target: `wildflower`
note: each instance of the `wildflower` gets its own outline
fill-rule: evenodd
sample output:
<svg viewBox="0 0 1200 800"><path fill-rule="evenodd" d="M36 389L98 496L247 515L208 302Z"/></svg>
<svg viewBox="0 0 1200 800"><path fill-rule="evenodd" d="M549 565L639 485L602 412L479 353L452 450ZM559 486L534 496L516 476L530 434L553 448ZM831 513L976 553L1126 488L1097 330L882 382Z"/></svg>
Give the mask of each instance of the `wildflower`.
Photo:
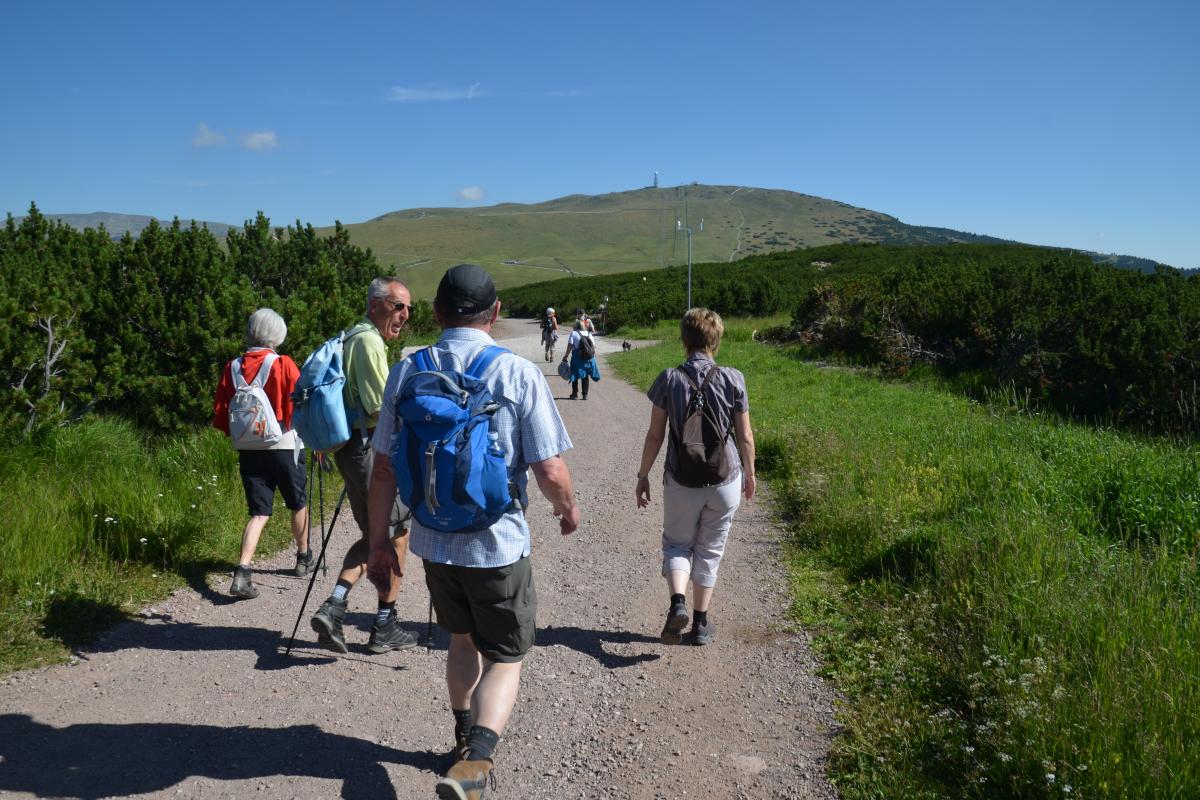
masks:
<svg viewBox="0 0 1200 800"><path fill-rule="evenodd" d="M115 518L114 518L110 516L106 516L104 520L106 524L111 524L116 522Z"/></svg>
<svg viewBox="0 0 1200 800"><path fill-rule="evenodd" d="M963 752L969 755L975 752L975 747L967 745L962 747Z"/></svg>
<svg viewBox="0 0 1200 800"><path fill-rule="evenodd" d="M1046 773L1045 779L1048 784L1053 784L1056 779L1055 773Z"/></svg>
<svg viewBox="0 0 1200 800"><path fill-rule="evenodd" d="M1071 784L1065 784L1062 788L1063 794L1071 794L1073 788Z"/></svg>
<svg viewBox="0 0 1200 800"><path fill-rule="evenodd" d="M1002 763L1007 763L1012 760L1012 756L1006 753L999 753L999 757Z"/></svg>
<svg viewBox="0 0 1200 800"><path fill-rule="evenodd" d="M196 504L191 504L191 508L194 509L198 508L197 507Z"/></svg>
<svg viewBox="0 0 1200 800"><path fill-rule="evenodd" d="M139 540L142 545L145 545L148 541L149 540L145 537L141 537Z"/></svg>
<svg viewBox="0 0 1200 800"><path fill-rule="evenodd" d="M203 490L203 486L199 485L195 486L196 490L201 491Z"/></svg>

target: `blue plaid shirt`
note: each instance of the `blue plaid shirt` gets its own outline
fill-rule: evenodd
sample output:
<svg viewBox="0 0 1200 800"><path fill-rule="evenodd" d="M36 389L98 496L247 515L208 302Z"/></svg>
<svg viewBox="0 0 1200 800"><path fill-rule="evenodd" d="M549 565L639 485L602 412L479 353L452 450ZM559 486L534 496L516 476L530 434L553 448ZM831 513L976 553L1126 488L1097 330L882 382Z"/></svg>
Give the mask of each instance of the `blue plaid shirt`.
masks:
<svg viewBox="0 0 1200 800"><path fill-rule="evenodd" d="M484 378L494 398L501 405L496 414L499 442L505 449L510 481L518 488L522 506L527 504L528 465L556 456L573 446L553 400L551 390L539 368L529 361L513 354L503 354L493 363ZM515 510L507 513L490 529L472 533L443 533L426 528L413 518L410 539L410 550L421 558L438 563L480 568L505 566L531 554L531 538L529 528L522 511ZM475 328L450 328L444 330L433 352L434 358L445 368L453 361L461 372L484 346L495 344L489 335ZM383 407L372 441L373 448L384 457L389 457L398 422L395 410L399 389L411 368L411 361L406 358L391 369L385 386Z"/></svg>

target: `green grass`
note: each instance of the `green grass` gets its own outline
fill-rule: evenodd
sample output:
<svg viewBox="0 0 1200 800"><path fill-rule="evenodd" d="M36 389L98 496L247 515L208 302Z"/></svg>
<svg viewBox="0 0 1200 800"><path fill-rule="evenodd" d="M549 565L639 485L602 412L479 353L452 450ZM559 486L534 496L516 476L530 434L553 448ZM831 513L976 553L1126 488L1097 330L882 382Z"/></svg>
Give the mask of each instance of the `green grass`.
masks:
<svg viewBox="0 0 1200 800"><path fill-rule="evenodd" d="M814 368L790 351L739 341L735 322L719 359L745 372L759 448L759 471L770 484L779 514L791 531L789 555L795 618L816 630L827 676L846 698L838 713L846 730L836 741L831 772L845 798L1200 797L1200 761L1193 750L1200 733L1200 585L1197 574L1200 522L1200 464L1192 450L1023 413L1018 403L981 404L932 387L885 383L851 370ZM619 373L644 386L678 358L678 344L669 341L612 357Z"/></svg>
<svg viewBox="0 0 1200 800"><path fill-rule="evenodd" d="M102 420L56 429L37 441L10 445L0 468L0 488L6 500L0 525L0 673L65 660L72 647L90 641L98 631L188 582L200 588L208 571L233 569L247 512L235 454L223 433L206 430L166 440L149 440L125 423ZM290 540L287 511L277 498L276 510L259 546L259 554L283 548ZM340 481L335 489L326 486L326 499L340 489Z"/></svg>

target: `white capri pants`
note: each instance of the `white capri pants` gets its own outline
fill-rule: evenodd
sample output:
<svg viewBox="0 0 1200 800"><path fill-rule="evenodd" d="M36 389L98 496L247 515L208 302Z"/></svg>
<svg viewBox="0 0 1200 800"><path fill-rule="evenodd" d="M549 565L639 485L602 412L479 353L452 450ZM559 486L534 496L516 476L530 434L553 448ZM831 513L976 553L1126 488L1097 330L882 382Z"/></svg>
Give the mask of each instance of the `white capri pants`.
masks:
<svg viewBox="0 0 1200 800"><path fill-rule="evenodd" d="M718 571L734 515L740 504L742 482L740 470L734 479L720 486L699 488L681 486L667 473L663 490L664 510L662 541L664 576L673 571L682 571L690 574L691 580L700 586L709 587L715 586Z"/></svg>

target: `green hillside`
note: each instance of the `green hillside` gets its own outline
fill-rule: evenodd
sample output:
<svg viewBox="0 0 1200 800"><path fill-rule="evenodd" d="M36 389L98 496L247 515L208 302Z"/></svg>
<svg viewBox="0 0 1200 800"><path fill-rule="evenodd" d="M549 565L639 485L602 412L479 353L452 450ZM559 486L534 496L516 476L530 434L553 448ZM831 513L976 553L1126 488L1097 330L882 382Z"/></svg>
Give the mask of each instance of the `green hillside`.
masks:
<svg viewBox="0 0 1200 800"><path fill-rule="evenodd" d="M346 225L356 246L369 247L383 265L393 265L397 273L408 280L417 298L430 296L446 267L468 260L488 267L502 288L569 275L583 276L659 268L687 263L687 227L692 227L693 262L727 262L753 255L846 242L877 242L895 244L940 244L956 242L1000 242L994 238L949 230L907 225L891 216L826 199L784 190L696 184L669 188L646 188L594 196L572 195L538 204L506 204L470 209L432 208L396 211L363 223Z"/></svg>

